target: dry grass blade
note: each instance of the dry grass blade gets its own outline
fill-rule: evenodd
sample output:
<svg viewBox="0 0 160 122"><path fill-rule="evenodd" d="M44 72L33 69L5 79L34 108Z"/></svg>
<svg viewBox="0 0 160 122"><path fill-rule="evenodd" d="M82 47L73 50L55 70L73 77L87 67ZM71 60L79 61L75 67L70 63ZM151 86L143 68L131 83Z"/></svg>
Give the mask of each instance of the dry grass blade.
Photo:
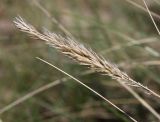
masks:
<svg viewBox="0 0 160 122"><path fill-rule="evenodd" d="M38 57L36 58L43 62L51 66L57 70L61 72L74 80L78 83L85 87L86 88L94 93L101 98L107 102L119 111L121 112L134 122L137 122L135 119L130 116L125 112L113 103L107 99L99 93L88 86L76 78L71 75L67 73L61 69L50 63Z"/></svg>
<svg viewBox="0 0 160 122"><path fill-rule="evenodd" d="M146 8L138 4L132 0L124 0L129 3L142 10L148 13L149 12L145 9ZM158 19L160 19L160 16L157 14L151 11L151 15L157 18Z"/></svg>
<svg viewBox="0 0 160 122"><path fill-rule="evenodd" d="M46 90L48 90L48 89L58 85L59 84L60 84L67 81L68 80L72 78L68 77L65 77L60 79L59 79L45 85L34 90L19 98L13 102L9 104L1 109L0 110L0 114L2 114L7 111L20 104L24 102L34 96ZM91 71L88 71L81 73L80 76L86 75L91 73Z"/></svg>
<svg viewBox="0 0 160 122"><path fill-rule="evenodd" d="M59 79L45 85L30 92L23 96L19 98L13 102L4 107L5 108L0 109L0 114L2 114L7 111L20 104L33 97L38 94L39 94L44 91L49 89L55 86L57 86L57 85L62 83L65 82L71 78L64 77L64 78ZM147 62L144 62L141 64L138 65L160 65L160 61L145 61ZM79 75L81 76L85 75L95 72L91 70L87 70L87 71L82 73L82 74ZM137 65L139 64L135 64L133 65Z"/></svg>
<svg viewBox="0 0 160 122"><path fill-rule="evenodd" d="M156 29L159 35L160 35L160 33L159 29L156 24L156 22L155 22L149 9L145 0L142 0L144 3L148 13Z"/></svg>
<svg viewBox="0 0 160 122"><path fill-rule="evenodd" d="M59 35L57 35L48 31L46 31L43 33L38 32L32 25L28 24L20 17L14 21L15 25L22 31L27 33L30 34L30 35L40 39L46 41L46 43L53 47L57 49L61 52L83 65L86 65L98 72L102 73L106 75L110 76L117 81L123 86L136 98L156 117L160 120L160 117L158 113L149 105L141 98L138 95L138 94L133 91L129 86L132 86L140 88L155 96L160 97L160 96L151 90L139 83L130 78L127 74L118 69L116 66L109 62L104 59L103 57L99 56L94 52L90 49L88 49L82 45L70 38L64 38Z"/></svg>

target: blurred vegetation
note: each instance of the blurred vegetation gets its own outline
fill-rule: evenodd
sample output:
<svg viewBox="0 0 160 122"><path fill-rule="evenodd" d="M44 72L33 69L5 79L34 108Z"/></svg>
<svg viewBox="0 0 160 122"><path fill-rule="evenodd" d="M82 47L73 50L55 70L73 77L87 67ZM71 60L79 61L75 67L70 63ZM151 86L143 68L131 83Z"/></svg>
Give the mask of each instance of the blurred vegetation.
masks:
<svg viewBox="0 0 160 122"><path fill-rule="evenodd" d="M36 59L35 57L42 57L76 77L103 95L138 120L147 122L156 121L152 114L147 111L141 104L113 80L106 76L102 76L95 73L81 76L83 72L87 71L87 68L78 65L42 42L38 40L32 39L17 30L14 26L12 21L18 14L41 30L45 27L54 32L64 35L64 32L60 29L58 25L54 23L37 7L33 1L29 0L4 0L0 2L0 95L0 108L2 108L15 100L36 89L48 83L66 76ZM159 37L148 14L125 0L50 0L46 1L40 0L40 4L60 23L79 41L92 48L98 53L103 55L107 59L117 64L134 79L142 83L160 94L160 69L159 65L160 51L160 46ZM72 80L68 80L33 97L0 115L1 119L5 122L78 122L122 122L120 121L130 122L127 118L106 103L98 97ZM155 108L160 113L160 106L158 100L146 95L142 94L143 98ZM160 13L160 6L156 0L153 2L149 2L148 4L151 10L159 15ZM160 25L160 18L154 17L155 20L158 26ZM145 6L137 0L132 0L141 6ZM147 65L145 62L152 62L157 60L157 63L151 63ZM148 40L148 42L142 43L140 42ZM115 48L119 45L119 49ZM138 42L138 44L133 43Z"/></svg>

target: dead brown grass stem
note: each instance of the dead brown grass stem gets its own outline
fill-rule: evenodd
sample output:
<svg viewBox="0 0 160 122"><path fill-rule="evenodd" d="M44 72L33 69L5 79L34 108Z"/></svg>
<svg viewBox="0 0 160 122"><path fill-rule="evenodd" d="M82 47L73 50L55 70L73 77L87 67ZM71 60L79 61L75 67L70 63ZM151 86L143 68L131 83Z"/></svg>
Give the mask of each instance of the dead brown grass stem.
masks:
<svg viewBox="0 0 160 122"><path fill-rule="evenodd" d="M77 82L78 83L80 84L89 90L94 93L105 101L107 102L115 108L126 116L131 120L134 122L137 122L137 120L136 120L121 109L113 103L107 99L99 93L88 86L76 78L66 72L52 64L38 57L36 58L43 62L49 65L59 71L66 75Z"/></svg>
<svg viewBox="0 0 160 122"><path fill-rule="evenodd" d="M160 32L158 26L157 26L155 21L154 20L152 16L152 14L149 9L145 0L142 0L144 4L149 15L157 31L160 36Z"/></svg>
<svg viewBox="0 0 160 122"><path fill-rule="evenodd" d="M148 13L148 12L145 7L142 6L132 0L124 0L127 2L140 9L147 13ZM157 14L151 11L151 15L157 18L158 19L160 19L160 15Z"/></svg>

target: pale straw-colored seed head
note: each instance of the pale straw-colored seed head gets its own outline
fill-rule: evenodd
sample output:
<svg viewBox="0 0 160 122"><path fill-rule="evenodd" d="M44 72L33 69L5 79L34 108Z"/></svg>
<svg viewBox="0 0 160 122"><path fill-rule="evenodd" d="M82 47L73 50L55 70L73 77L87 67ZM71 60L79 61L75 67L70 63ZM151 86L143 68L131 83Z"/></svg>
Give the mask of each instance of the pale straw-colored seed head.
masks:
<svg viewBox="0 0 160 122"><path fill-rule="evenodd" d="M58 35L54 33L52 33L46 30L42 33L41 33L35 29L36 28L26 22L20 17L17 17L14 22L16 26L17 27L22 31L27 33L33 37L35 37L44 41L49 45L59 50L59 51L73 59L82 65L86 65L92 69L93 69L96 71L109 76L112 78L122 82L128 85L141 88L143 90L158 97L160 97L160 96L151 90L139 83L130 78L127 74L122 71L115 65L106 60L101 56L98 56L92 49L88 48L87 48L83 45L79 43L73 39L68 37L65 38L60 35Z"/></svg>

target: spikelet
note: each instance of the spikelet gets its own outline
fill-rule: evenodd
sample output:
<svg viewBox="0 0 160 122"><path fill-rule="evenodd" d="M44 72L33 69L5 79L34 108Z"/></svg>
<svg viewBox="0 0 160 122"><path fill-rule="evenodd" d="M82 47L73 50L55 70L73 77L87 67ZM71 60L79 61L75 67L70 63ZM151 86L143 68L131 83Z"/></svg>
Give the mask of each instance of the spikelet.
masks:
<svg viewBox="0 0 160 122"><path fill-rule="evenodd" d="M27 33L32 36L42 40L46 42L49 45L57 49L64 54L78 62L78 63L82 65L86 65L92 69L96 71L109 76L112 78L122 82L126 84L127 85L141 88L143 90L158 97L160 97L160 96L145 86L144 86L138 82L137 82L131 78L125 73L120 70L117 66L104 59L102 56L98 56L92 49L88 48L74 40L68 37L65 38L60 35L54 34L56 33L51 33L50 31L46 30L42 33L38 32L33 26L24 21L21 17L16 17L18 18L15 18L14 22L17 28L18 28L22 31Z"/></svg>

